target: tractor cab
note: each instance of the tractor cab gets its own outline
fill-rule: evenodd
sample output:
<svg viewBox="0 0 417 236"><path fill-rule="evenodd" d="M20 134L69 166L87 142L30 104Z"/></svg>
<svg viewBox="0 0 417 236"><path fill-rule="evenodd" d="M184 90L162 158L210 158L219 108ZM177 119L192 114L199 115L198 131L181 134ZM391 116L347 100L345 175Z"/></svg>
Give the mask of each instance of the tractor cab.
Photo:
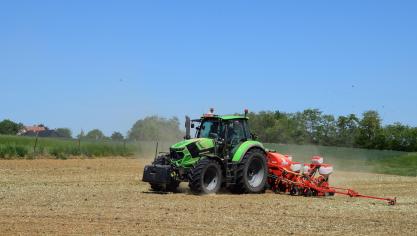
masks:
<svg viewBox="0 0 417 236"><path fill-rule="evenodd" d="M211 113L209 113L202 116L201 119L192 120L191 122L186 122L186 129L188 133L191 127L196 129L195 138L198 139L212 139L217 145L217 152L219 156L232 155L236 150L239 145L244 142L252 139L252 135L249 130L248 119L245 112L245 116L230 115L228 116L218 116ZM187 127L187 123L191 124L189 129ZM190 134L187 134L186 137L190 138Z"/></svg>

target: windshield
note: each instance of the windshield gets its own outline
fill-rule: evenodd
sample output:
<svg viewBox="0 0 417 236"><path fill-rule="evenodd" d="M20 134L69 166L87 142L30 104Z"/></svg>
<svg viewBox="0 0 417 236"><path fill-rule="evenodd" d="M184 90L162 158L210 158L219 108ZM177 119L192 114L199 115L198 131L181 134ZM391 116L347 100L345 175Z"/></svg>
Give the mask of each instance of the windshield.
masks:
<svg viewBox="0 0 417 236"><path fill-rule="evenodd" d="M206 120L201 123L200 129L198 133L198 138L214 138L220 136L221 124L218 120Z"/></svg>

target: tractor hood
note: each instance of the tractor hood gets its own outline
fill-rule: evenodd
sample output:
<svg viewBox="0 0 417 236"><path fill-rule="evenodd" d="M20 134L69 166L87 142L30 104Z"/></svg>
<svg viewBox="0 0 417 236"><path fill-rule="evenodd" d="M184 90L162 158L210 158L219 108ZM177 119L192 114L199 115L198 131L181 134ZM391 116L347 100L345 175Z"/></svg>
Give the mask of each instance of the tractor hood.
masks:
<svg viewBox="0 0 417 236"><path fill-rule="evenodd" d="M189 147L194 146L198 148L198 150L203 151L207 149L210 149L214 147L214 141L213 139L205 138L197 138L193 139L190 139L179 142L171 146L171 149L176 150L182 150L186 148L188 149Z"/></svg>
<svg viewBox="0 0 417 236"><path fill-rule="evenodd" d="M177 166L188 167L193 165L201 158L202 154L208 154L214 151L215 144L213 139L203 138L199 138L197 139L191 139L182 141L171 146L170 150L170 154L171 162Z"/></svg>

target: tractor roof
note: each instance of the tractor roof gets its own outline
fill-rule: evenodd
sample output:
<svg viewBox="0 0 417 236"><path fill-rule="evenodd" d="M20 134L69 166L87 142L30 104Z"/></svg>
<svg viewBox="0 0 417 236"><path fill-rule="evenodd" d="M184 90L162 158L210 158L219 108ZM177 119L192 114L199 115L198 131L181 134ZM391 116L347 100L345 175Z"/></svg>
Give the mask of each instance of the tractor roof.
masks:
<svg viewBox="0 0 417 236"><path fill-rule="evenodd" d="M246 119L247 121L248 117L243 116L239 115L224 115L222 116L210 114L206 114L204 115L203 115L202 119L212 118L213 119L231 120L242 119Z"/></svg>
<svg viewBox="0 0 417 236"><path fill-rule="evenodd" d="M219 115L220 119L227 120L242 119L248 119L248 117L236 115L226 115L224 116L220 116Z"/></svg>

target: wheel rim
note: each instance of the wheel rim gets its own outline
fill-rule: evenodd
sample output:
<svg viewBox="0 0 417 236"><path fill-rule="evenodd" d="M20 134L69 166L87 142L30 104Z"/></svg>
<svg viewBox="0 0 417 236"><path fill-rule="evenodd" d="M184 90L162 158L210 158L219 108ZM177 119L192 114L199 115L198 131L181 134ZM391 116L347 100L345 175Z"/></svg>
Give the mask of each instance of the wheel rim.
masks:
<svg viewBox="0 0 417 236"><path fill-rule="evenodd" d="M264 178L265 172L264 166L261 160L257 158L254 158L250 163L248 168L247 175L248 182L250 186L255 188L259 186L262 182Z"/></svg>
<svg viewBox="0 0 417 236"><path fill-rule="evenodd" d="M217 188L219 178L217 170L215 167L212 166L208 168L204 174L203 182L204 186L205 189L210 192L216 189L216 186Z"/></svg>

